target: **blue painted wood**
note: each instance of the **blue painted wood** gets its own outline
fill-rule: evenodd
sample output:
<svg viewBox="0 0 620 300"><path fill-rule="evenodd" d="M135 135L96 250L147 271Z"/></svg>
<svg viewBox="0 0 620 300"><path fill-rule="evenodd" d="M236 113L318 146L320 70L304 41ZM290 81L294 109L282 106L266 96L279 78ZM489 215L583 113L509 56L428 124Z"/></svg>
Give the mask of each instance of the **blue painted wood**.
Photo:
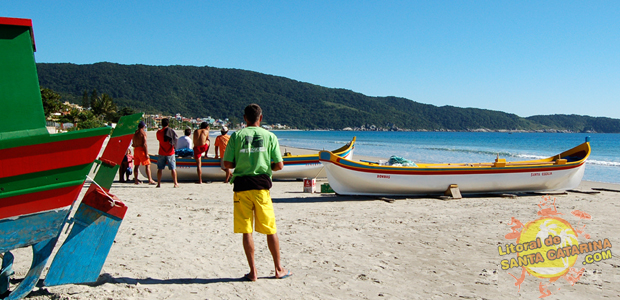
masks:
<svg viewBox="0 0 620 300"><path fill-rule="evenodd" d="M6 252L15 249L28 246L57 237L70 211L70 206L62 209L21 216L14 219L6 219L0 220L0 253Z"/></svg>
<svg viewBox="0 0 620 300"><path fill-rule="evenodd" d="M10 283L10 277L15 273L12 268L14 259L13 253L9 252L5 252L2 257L2 267L0 270L0 294L4 294L9 289Z"/></svg>
<svg viewBox="0 0 620 300"><path fill-rule="evenodd" d="M72 230L65 241L56 254L44 281L45 286L81 283L95 282L98 278L109 252L119 228L122 220L114 216L107 214L88 205L81 203L73 218L74 222Z"/></svg>
<svg viewBox="0 0 620 300"><path fill-rule="evenodd" d="M32 246L33 252L33 260L29 271L26 276L17 287L15 290L13 290L5 300L14 300L21 299L29 294L37 283L51 253L57 241L57 237L37 243Z"/></svg>

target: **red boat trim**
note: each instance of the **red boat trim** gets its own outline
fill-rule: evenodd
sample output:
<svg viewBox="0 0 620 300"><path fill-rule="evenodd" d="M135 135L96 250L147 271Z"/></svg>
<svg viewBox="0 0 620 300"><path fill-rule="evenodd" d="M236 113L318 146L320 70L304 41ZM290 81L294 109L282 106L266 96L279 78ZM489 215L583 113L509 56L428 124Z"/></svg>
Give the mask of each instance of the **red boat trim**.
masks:
<svg viewBox="0 0 620 300"><path fill-rule="evenodd" d="M220 162L218 158L216 161L212 161L215 159L209 157L209 161L207 161L203 160L201 165L203 166L201 167L220 167ZM183 161L177 158L176 162L176 166L179 167L196 167L197 165L195 161ZM155 156L151 155L149 158L151 164L157 164L157 158L152 158ZM182 159L187 160L187 157Z"/></svg>
<svg viewBox="0 0 620 300"><path fill-rule="evenodd" d="M15 18L4 17L0 17L0 25L8 25L19 26L28 27L32 28L32 23L31 19Z"/></svg>
<svg viewBox="0 0 620 300"><path fill-rule="evenodd" d="M112 128L108 127L104 127L80 130L56 134L49 134L44 127L39 129L26 130L25 132L20 132L20 134L8 136L4 135L5 138L0 145L0 150L9 149L15 149L19 147L41 145L65 141L76 140L80 140L93 137L101 137L105 139L109 134Z"/></svg>
<svg viewBox="0 0 620 300"><path fill-rule="evenodd" d="M284 165L297 165L314 164L318 164L319 162L318 157L317 159L309 160L304 160L288 161L284 161Z"/></svg>
<svg viewBox="0 0 620 300"><path fill-rule="evenodd" d="M124 217L128 207L115 196L106 191L105 192L94 184L91 184L81 203L89 206L102 212L116 217L122 220ZM108 196L112 197L114 199L110 199Z"/></svg>
<svg viewBox="0 0 620 300"><path fill-rule="evenodd" d="M38 192L28 194L5 198L0 201L0 219L35 213L62 208L71 205L77 198L81 190L83 183L78 185Z"/></svg>
<svg viewBox="0 0 620 300"><path fill-rule="evenodd" d="M30 34L32 42L33 49L36 53L36 47L33 30L32 25L32 19L12 18L4 17L0 17L0 25L8 25L15 26L28 27L29 29Z"/></svg>
<svg viewBox="0 0 620 300"><path fill-rule="evenodd" d="M31 145L5 149L0 149L0 170L0 178L15 176L31 173L44 171L91 163L100 150L106 136L95 136L86 138L61 141L44 144Z"/></svg>
<svg viewBox="0 0 620 300"><path fill-rule="evenodd" d="M304 165L315 164L319 164L319 154L311 155L287 156L283 156L283 162L285 166ZM176 165L182 167L196 167L196 162L191 158L183 157L185 158L177 158ZM220 160L213 158L202 158L202 167L220 167ZM336 156L341 157L345 157L349 155L354 148L353 146L341 151L332 153ZM149 159L152 165L157 163L157 156L149 154Z"/></svg>
<svg viewBox="0 0 620 300"><path fill-rule="evenodd" d="M123 135L116 137L111 137L108 142L101 160L106 159L106 162L113 163L109 165L114 166L122 162L125 155L127 151L127 147L121 147L125 145L129 146L130 142L134 135Z"/></svg>

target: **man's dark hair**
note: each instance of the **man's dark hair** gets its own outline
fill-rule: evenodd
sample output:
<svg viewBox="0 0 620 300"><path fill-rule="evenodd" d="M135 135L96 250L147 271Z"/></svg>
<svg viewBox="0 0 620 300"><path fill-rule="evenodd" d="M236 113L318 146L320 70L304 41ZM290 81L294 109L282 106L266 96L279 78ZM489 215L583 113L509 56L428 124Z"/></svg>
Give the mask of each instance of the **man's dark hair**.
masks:
<svg viewBox="0 0 620 300"><path fill-rule="evenodd" d="M262 110L258 104L254 104L247 105L244 111L244 115L249 123L254 123L258 121L260 116L262 115Z"/></svg>
<svg viewBox="0 0 620 300"><path fill-rule="evenodd" d="M200 129L205 129L209 127L209 126L207 122L202 122L200 125Z"/></svg>
<svg viewBox="0 0 620 300"><path fill-rule="evenodd" d="M162 127L165 127L169 125L169 119L167 118L163 118L165 119L162 119L161 123Z"/></svg>
<svg viewBox="0 0 620 300"><path fill-rule="evenodd" d="M192 131L190 130L192 129L186 128L184 132L185 136L190 136Z"/></svg>

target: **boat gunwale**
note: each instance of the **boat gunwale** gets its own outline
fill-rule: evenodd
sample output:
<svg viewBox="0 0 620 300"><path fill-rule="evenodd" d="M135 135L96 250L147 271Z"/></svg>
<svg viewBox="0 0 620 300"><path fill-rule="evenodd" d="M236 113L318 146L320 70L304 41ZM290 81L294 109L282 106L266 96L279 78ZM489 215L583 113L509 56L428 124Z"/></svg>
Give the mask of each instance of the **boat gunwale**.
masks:
<svg viewBox="0 0 620 300"><path fill-rule="evenodd" d="M476 163L467 164L469 166L456 165L452 167L447 164L419 164L423 166L435 165L438 166L446 166L441 168L402 166L386 166L373 163L352 161L335 155L329 151L321 151L319 154L319 161L332 163L336 165L350 170L371 173L379 173L403 175L437 175L462 174L501 173L529 172L530 171L539 172L570 169L579 167L584 164L590 154L591 150L588 142L586 142L563 152L557 155L538 160L507 162L505 166L499 167L494 167L492 163L485 163L481 166ZM581 151L586 149L586 154L581 159L571 162L567 162L563 164L552 164L556 158L563 155ZM320 158L322 153L327 153L331 156L329 159ZM524 163L529 161L531 165L513 165L516 163Z"/></svg>
<svg viewBox="0 0 620 300"><path fill-rule="evenodd" d="M285 165L291 165L315 163L319 163L319 155L318 153L322 150L318 150L317 154L292 155L290 156L282 156ZM333 151L328 151L338 156L342 155L346 155L351 152L354 148L356 137L353 137L352 141L341 147ZM211 157L207 158L201 158L202 167L220 167L220 158L214 158ZM195 167L196 163L194 158L186 158L188 157L180 158L176 157L176 165L179 166L179 165L184 166ZM153 154L149 154L149 159L151 163L156 163L158 155Z"/></svg>
<svg viewBox="0 0 620 300"><path fill-rule="evenodd" d="M57 142L62 142L100 136L108 136L113 128L108 126L95 128L52 134L41 134L3 139L0 145L0 150L4 150L8 149L45 144Z"/></svg>

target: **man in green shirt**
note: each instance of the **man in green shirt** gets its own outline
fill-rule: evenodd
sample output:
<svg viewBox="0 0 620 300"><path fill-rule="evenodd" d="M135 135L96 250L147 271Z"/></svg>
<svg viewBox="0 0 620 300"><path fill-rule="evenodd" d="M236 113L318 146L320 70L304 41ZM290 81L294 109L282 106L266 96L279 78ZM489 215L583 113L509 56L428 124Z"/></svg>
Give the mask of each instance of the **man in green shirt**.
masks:
<svg viewBox="0 0 620 300"><path fill-rule="evenodd" d="M291 276L291 272L282 267L280 260L279 240L277 234L275 216L269 191L272 185L271 179L272 171L281 170L284 166L277 138L274 134L260 127L262 119L262 109L256 104L249 104L244 111L244 117L247 127L232 134L229 140L224 156L224 168L235 168L230 182L234 184L234 233L243 233L243 244L250 271L244 278L247 280L256 281L258 277L254 258L253 223L257 232L267 235L267 243L273 259L275 268L275 278L282 279Z"/></svg>

